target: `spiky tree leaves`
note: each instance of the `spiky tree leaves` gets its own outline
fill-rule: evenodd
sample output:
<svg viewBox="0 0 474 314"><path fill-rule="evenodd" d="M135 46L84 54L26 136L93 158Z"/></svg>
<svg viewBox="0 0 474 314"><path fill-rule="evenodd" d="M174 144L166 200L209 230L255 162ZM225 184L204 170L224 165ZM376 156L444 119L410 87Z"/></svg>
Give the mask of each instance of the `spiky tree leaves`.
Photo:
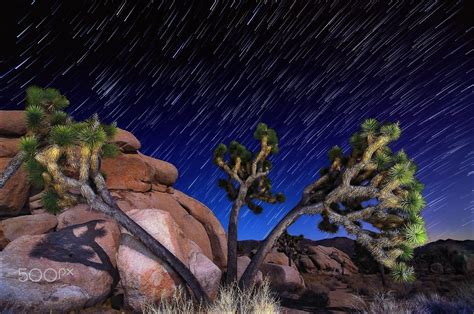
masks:
<svg viewBox="0 0 474 314"><path fill-rule="evenodd" d="M26 120L28 128L33 130L39 128L45 116L45 112L43 108L38 105L32 105L26 108Z"/></svg>
<svg viewBox="0 0 474 314"><path fill-rule="evenodd" d="M337 158L341 158L343 157L343 153L341 148L340 147L336 145L330 149L328 153L328 157L331 162L334 162Z"/></svg>
<svg viewBox="0 0 474 314"><path fill-rule="evenodd" d="M97 115L83 122L75 122L64 110L69 104L67 98L55 89L33 86L27 89L26 98L26 117L28 129L28 134L20 140L20 149L24 156L24 165L32 185L39 187L43 187L50 192L47 197L42 199L44 207L54 213L58 212L59 205L53 206L53 202L72 205L76 202L75 198L59 189L57 184L53 181L44 164L37 160L38 151L50 146L57 148L49 150L49 154L44 158L57 159L61 167L68 165L75 169L80 169L80 159L82 164L87 163L87 159L97 154L106 157L116 156L119 152L118 147L111 142L117 131L116 125L99 124ZM81 151L81 157L78 157L75 151ZM86 174L82 173L80 177L84 178Z"/></svg>
<svg viewBox="0 0 474 314"><path fill-rule="evenodd" d="M221 143L215 149L213 155L213 161L225 174L227 178L218 180L218 186L224 189L228 197L233 203L229 221L228 238L228 258L227 281L229 284L236 280L237 270L237 233L238 217L241 207L246 205L254 214L260 214L263 210L262 203L267 203L272 204L285 202L284 194L278 193L273 193L272 188L271 181L268 175L272 167L269 157L278 152L278 137L276 132L263 123L258 124L254 133L254 138L260 142L260 150L254 153L242 144L236 141L231 141L228 146Z"/></svg>
<svg viewBox="0 0 474 314"><path fill-rule="evenodd" d="M415 279L415 273L413 267L409 266L406 264L402 262L398 263L397 263L392 267L391 271L392 277L395 281L400 282L413 282Z"/></svg>
<svg viewBox="0 0 474 314"><path fill-rule="evenodd" d="M44 191L41 199L43 207L49 212L53 214L56 214L61 212L62 208L59 206L60 202L60 198L58 194L56 193L54 189L49 189L45 191Z"/></svg>

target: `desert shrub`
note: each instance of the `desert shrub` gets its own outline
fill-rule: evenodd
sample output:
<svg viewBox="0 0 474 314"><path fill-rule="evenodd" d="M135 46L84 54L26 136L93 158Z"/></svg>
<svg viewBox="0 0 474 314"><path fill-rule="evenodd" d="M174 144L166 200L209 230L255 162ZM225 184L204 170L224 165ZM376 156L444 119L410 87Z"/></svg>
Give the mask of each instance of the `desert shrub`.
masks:
<svg viewBox="0 0 474 314"><path fill-rule="evenodd" d="M237 285L232 285L220 288L217 297L211 304L204 306L196 304L181 290L177 289L171 299L162 299L159 305L144 305L144 313L149 314L186 314L190 313L221 314L244 314L248 313L263 314L279 313L281 312L278 300L274 296L270 289L268 281L264 281L262 285L253 289L248 289L244 291L240 290Z"/></svg>

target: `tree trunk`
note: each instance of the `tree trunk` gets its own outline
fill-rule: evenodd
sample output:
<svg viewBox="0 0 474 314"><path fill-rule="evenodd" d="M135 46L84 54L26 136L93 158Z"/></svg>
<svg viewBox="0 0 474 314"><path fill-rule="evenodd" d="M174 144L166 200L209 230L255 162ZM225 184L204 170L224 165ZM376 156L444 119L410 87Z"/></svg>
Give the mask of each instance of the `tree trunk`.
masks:
<svg viewBox="0 0 474 314"><path fill-rule="evenodd" d="M228 230L227 239L227 246L228 250L227 263L226 284L231 284L237 280L237 255L238 233L238 218L240 209L243 205L243 201L246 194L248 190L243 186L240 187L238 198L234 201L230 215Z"/></svg>
<svg viewBox="0 0 474 314"><path fill-rule="evenodd" d="M127 215L119 207L104 184L102 177L99 181L95 177L94 181L98 186L98 190L102 199L104 202L97 201L97 199L93 200L85 196L88 201L89 206L98 210L113 218L115 220L135 237L139 241L156 256L160 258L174 270L189 287L197 300L206 304L210 304L210 299L195 276L181 260L180 260L170 251Z"/></svg>
<svg viewBox="0 0 474 314"><path fill-rule="evenodd" d="M7 166L4 170L0 175L0 189L3 188L6 183L16 172L20 167L23 162L25 156L24 152L20 151L11 159Z"/></svg>
<svg viewBox="0 0 474 314"><path fill-rule="evenodd" d="M385 269L383 265L379 263L379 270L380 274L383 287L386 287L385 274Z"/></svg>
<svg viewBox="0 0 474 314"><path fill-rule="evenodd" d="M292 265L292 254L290 250L288 257L289 263L290 268Z"/></svg>
<svg viewBox="0 0 474 314"><path fill-rule="evenodd" d="M324 207L322 203L318 203L313 205L305 206L298 205L285 215L285 216L274 228L267 237L261 244L257 252L246 269L241 278L238 286L243 289L250 287L253 283L253 281L265 257L273 246L275 242L288 227L290 225L298 218L302 215L307 214L313 215L321 212Z"/></svg>

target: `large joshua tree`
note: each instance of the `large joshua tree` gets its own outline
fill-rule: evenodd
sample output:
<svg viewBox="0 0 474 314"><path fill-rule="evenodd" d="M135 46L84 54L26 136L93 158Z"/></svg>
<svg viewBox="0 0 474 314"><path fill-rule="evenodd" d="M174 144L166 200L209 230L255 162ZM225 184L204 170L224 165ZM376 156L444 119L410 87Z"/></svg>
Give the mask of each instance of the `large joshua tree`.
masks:
<svg viewBox="0 0 474 314"><path fill-rule="evenodd" d="M293 222L303 215L321 215L323 219L320 226L323 230L335 232L341 226L367 249L379 263L391 270L393 278L398 281L412 281L414 277L414 269L405 263L413 257L413 249L427 241L427 232L420 212L426 204L421 193L424 187L415 177L416 167L413 161L409 159L403 150L394 154L388 145L399 138L401 132L398 124L380 124L374 119L368 119L362 125L360 130L350 138L351 150L345 154L337 145L328 152L330 166L322 170L320 178L305 188L297 205L285 215L261 244L256 254L242 276L239 284L242 288L250 286L265 256L278 238ZM369 224L373 228L365 228Z"/></svg>
<svg viewBox="0 0 474 314"><path fill-rule="evenodd" d="M256 202L263 202L272 204L276 203L280 203L284 201L284 196L280 193L273 194L271 185L271 181L268 177L272 164L268 158L273 154L278 153L278 138L275 131L263 123L260 123L257 127L253 137L260 142L260 148L258 152L252 152L243 145L233 140L228 147L224 144L219 144L214 152L214 161L217 166L221 168L227 177L218 181L219 186L225 190L229 199L232 203L232 207L229 220L227 239L228 252L226 282L229 284L237 280L237 252L238 230L238 218L240 210L245 204L254 214L260 214L264 208Z"/></svg>
<svg viewBox="0 0 474 314"><path fill-rule="evenodd" d="M147 247L151 252L169 265L183 280L189 287L197 299L204 302L209 302L208 297L196 278L186 266L164 246L130 218L119 208L108 190L103 176L100 171L101 159L116 156L120 152L112 142L117 130L115 124L109 125L100 123L97 114L85 121L79 122L74 121L64 110L69 105L69 101L55 89L47 88L31 87L27 89L26 104L26 117L28 129L27 135L20 140L21 151L16 159L24 163L32 183L44 189L42 200L44 207L49 211L55 213L62 209L80 203L86 203L91 207L111 217L126 229ZM8 173L2 177L7 178L12 175ZM15 163L12 171L19 168Z"/></svg>

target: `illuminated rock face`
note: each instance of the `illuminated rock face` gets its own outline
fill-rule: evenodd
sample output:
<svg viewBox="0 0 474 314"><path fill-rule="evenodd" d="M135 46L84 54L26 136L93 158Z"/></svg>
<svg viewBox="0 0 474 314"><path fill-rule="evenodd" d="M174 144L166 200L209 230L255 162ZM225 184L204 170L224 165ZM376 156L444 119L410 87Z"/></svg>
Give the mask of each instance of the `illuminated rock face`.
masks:
<svg viewBox="0 0 474 314"><path fill-rule="evenodd" d="M183 286L183 283L177 274L165 263L151 254L143 245L124 230L123 231L117 256L118 268L124 293L126 306L136 311L140 311L145 304L156 303L163 299L171 298L178 286ZM168 212L156 209L137 209L126 212L130 217L161 243L185 264L196 276L205 290L211 297L216 295L222 271L203 254L199 246L185 237L184 233Z"/></svg>

